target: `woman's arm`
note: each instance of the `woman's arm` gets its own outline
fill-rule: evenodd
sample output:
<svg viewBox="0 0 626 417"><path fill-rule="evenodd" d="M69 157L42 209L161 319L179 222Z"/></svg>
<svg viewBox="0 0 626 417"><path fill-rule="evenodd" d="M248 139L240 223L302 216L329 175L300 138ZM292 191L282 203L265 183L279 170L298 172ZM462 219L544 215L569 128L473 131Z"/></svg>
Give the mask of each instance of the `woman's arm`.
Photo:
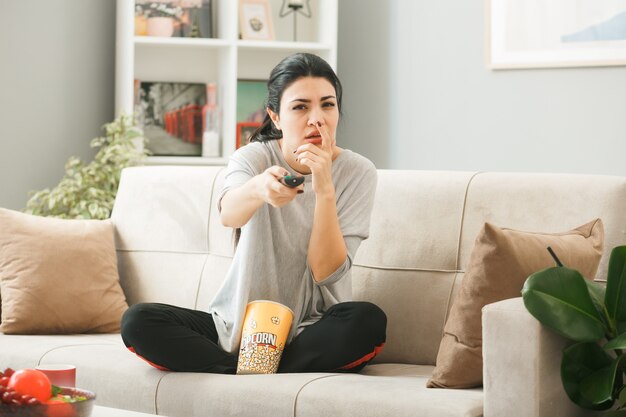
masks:
<svg viewBox="0 0 626 417"><path fill-rule="evenodd" d="M337 214L335 189L332 179L332 164L334 141L330 136L325 125L318 122L317 126L322 138L322 146L318 147L312 144L303 145L296 150L297 159L302 164L309 167L312 173L312 187L316 197L316 202L311 236L309 242L308 256L307 260L316 282L320 282L331 275L346 261L347 251Z"/></svg>
<svg viewBox="0 0 626 417"><path fill-rule="evenodd" d="M221 209L220 218L223 225L227 227L239 228L246 224L254 214L258 208L267 203L275 207L281 207L293 200L302 186L295 188L291 188L284 185L277 180L289 174L285 169L278 166L272 166L260 174L249 179L245 184L227 191L222 198L220 204Z"/></svg>
<svg viewBox="0 0 626 417"><path fill-rule="evenodd" d="M345 262L347 255L347 250L337 215L336 202L334 191L331 195L321 196L317 194L312 232L309 243L308 262L316 282L320 282L329 276L334 272Z"/></svg>

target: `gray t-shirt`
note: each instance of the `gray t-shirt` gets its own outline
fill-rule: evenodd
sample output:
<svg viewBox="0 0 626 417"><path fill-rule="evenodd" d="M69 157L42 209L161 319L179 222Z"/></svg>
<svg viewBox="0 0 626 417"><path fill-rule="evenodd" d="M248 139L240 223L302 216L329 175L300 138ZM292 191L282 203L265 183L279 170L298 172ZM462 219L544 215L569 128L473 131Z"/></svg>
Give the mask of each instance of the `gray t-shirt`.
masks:
<svg viewBox="0 0 626 417"><path fill-rule="evenodd" d="M307 256L316 199L312 187L312 175L305 175L304 194L299 194L289 203L281 208L275 208L265 202L242 228L238 245L229 271L209 310L213 317L219 336L219 344L225 351L233 353L238 352L245 310L248 302L263 299L281 303L292 309L295 315L288 342L308 325L317 322L326 310L335 304L352 300L352 292L350 271L355 254L361 242L369 236L369 226L377 180L377 172L372 162L357 153L344 149L332 162L332 176L335 188L338 217L348 252L345 262L330 276L321 282L317 283L307 262ZM296 175L284 159L277 140L254 142L241 148L233 154L229 161L224 186L218 201L231 189L242 185L271 166L277 165Z"/></svg>

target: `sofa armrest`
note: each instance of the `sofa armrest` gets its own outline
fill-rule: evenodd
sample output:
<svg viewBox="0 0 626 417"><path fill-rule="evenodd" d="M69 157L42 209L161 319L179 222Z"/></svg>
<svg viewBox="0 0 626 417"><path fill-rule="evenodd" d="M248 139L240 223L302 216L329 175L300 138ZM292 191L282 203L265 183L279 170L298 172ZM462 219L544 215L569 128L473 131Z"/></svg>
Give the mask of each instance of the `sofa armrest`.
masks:
<svg viewBox="0 0 626 417"><path fill-rule="evenodd" d="M569 343L566 339L540 324L526 309L521 297L488 304L482 310L484 405L484 417L570 417L595 415L571 402L565 393L560 376L560 366L563 348Z"/></svg>

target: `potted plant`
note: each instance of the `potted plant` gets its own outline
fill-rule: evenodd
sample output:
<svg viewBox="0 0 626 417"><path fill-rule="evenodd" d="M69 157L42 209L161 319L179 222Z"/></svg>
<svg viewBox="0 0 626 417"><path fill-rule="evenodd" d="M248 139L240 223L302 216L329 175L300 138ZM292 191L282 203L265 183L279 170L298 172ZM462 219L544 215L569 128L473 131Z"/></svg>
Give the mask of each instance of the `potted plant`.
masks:
<svg viewBox="0 0 626 417"><path fill-rule="evenodd" d="M65 175L57 186L51 190L47 189L32 193L25 209L26 213L37 215L64 218L105 219L110 217L118 187L122 168L140 164L147 154L143 132L132 123L132 117L123 115L114 121L103 126L105 136L93 139L90 147L100 148L96 154L93 161L87 164L75 157L71 157L65 165Z"/></svg>
<svg viewBox="0 0 626 417"><path fill-rule="evenodd" d="M626 416L626 391L624 381L624 375L626 368L626 328L626 246L618 246L611 251L606 287L586 279L577 271L561 265L554 254L558 266L540 271L529 276L524 285L522 292L524 303L528 311L544 325L571 340L573 344L564 349L561 364L561 377L565 391L570 399L579 406L591 410L613 410L604 414L605 417Z"/></svg>
<svg viewBox="0 0 626 417"><path fill-rule="evenodd" d="M147 36L170 37L174 34L175 20L180 18L183 12L182 8L174 5L173 3L161 2L148 2L150 3L137 4L136 8L142 7L144 17L147 18Z"/></svg>

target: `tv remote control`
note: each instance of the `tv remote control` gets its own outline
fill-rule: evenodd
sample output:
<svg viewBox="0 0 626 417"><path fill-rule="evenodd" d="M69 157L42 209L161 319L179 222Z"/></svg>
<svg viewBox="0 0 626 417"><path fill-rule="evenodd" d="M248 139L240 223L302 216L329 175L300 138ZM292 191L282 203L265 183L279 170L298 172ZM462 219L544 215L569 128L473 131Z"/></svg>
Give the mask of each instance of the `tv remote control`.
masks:
<svg viewBox="0 0 626 417"><path fill-rule="evenodd" d="M282 178L281 178L280 182L289 187L294 188L298 186L304 182L304 176L297 176L287 175Z"/></svg>

